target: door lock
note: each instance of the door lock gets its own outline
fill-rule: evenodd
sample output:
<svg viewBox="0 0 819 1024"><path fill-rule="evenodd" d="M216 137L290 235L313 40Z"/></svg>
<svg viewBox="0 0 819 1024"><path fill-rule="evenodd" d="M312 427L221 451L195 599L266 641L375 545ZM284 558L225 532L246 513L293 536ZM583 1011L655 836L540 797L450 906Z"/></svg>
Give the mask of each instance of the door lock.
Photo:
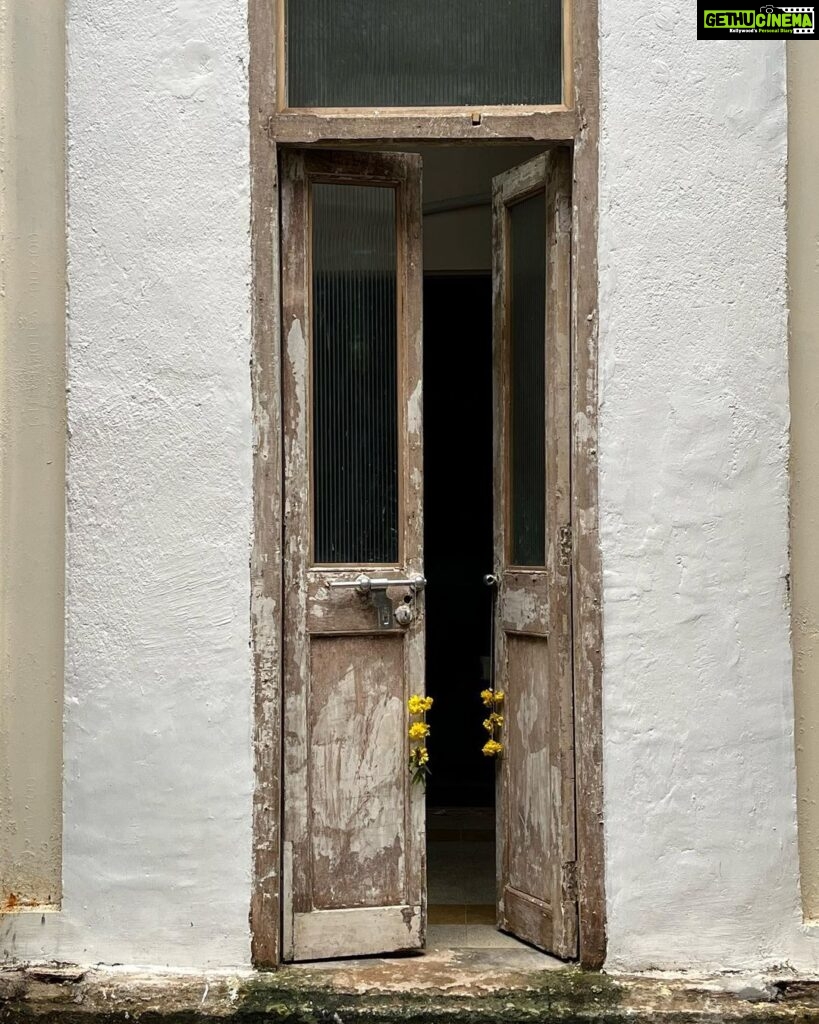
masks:
<svg viewBox="0 0 819 1024"><path fill-rule="evenodd" d="M408 627L415 618L414 606L417 595L425 589L427 581L423 575L419 574L409 578L400 579L372 578L362 572L355 579L332 581L329 586L334 589L355 589L361 596L370 596L376 611L378 628L382 630L388 630L394 627L395 623L404 628ZM396 604L387 596L387 588L408 587L410 591L409 600L405 597Z"/></svg>
<svg viewBox="0 0 819 1024"><path fill-rule="evenodd" d="M404 602L399 604L395 609L394 613L396 621L399 625L405 627L410 625L414 618L414 599L412 603L408 603Z"/></svg>
<svg viewBox="0 0 819 1024"><path fill-rule="evenodd" d="M330 582L330 588L355 588L360 594L367 594L376 590L385 590L389 587L409 587L416 592L423 591L427 584L426 578L419 573L411 578L397 579L378 578L374 579L362 573L353 580L339 580Z"/></svg>

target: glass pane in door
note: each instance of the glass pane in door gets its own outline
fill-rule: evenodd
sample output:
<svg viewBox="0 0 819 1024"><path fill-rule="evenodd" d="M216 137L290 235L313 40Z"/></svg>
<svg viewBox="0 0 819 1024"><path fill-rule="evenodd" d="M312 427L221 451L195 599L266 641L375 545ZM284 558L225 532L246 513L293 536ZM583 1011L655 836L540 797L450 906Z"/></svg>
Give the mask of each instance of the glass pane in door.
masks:
<svg viewBox="0 0 819 1024"><path fill-rule="evenodd" d="M317 183L312 187L312 350L314 561L319 564L390 564L398 562L397 284L395 191L391 188Z"/></svg>
<svg viewBox="0 0 819 1024"><path fill-rule="evenodd" d="M529 567L545 566L546 560L546 282L546 215L545 194L540 192L510 207L508 213L510 274L508 295L510 367L510 555L512 564Z"/></svg>

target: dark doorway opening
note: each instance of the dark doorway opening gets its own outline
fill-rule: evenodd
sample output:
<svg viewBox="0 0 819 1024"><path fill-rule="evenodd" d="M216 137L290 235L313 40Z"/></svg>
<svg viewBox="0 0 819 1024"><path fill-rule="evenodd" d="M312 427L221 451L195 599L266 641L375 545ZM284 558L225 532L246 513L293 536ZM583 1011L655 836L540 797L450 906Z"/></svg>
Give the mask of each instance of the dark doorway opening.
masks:
<svg viewBox="0 0 819 1024"><path fill-rule="evenodd" d="M491 276L483 274L427 276L424 285L424 394L425 566L430 585L426 595L427 664L427 693L435 699L434 728L430 743L435 765L427 789L428 807L491 807L494 803L494 763L480 752L485 739L480 691L488 685L491 638L492 595L482 576L492 572L492 331Z"/></svg>
<svg viewBox="0 0 819 1024"><path fill-rule="evenodd" d="M489 736L483 724L488 715L480 693L491 686L493 592L483 578L494 571L494 455L492 227L492 188L496 176L536 155L536 147L448 148L423 149L424 216L423 373L424 403L424 568L429 584L424 593L426 644L426 692L434 699L428 744L432 774L427 784L427 842L428 948L520 948L516 939L497 930L498 851L496 844L496 777L499 761L482 753Z"/></svg>
<svg viewBox="0 0 819 1024"><path fill-rule="evenodd" d="M435 699L430 740L432 771L427 790L428 879L430 942L440 930L443 939L458 943L456 928L463 930L464 940L495 924L495 762L481 753L487 736L482 724L486 714L480 695L490 679L492 593L482 580L493 564L492 365L492 301L490 273L427 275L424 285L425 566L430 585L426 593L427 693Z"/></svg>

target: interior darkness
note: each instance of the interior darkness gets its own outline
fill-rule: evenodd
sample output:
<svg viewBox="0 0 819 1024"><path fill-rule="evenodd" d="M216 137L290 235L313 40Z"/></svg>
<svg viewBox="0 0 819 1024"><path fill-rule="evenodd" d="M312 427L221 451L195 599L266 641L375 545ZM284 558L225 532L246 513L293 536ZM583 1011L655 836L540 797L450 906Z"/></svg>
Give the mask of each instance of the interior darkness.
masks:
<svg viewBox="0 0 819 1024"><path fill-rule="evenodd" d="M424 285L424 455L425 565L429 586L425 593L427 660L426 691L435 701L429 745L432 771L427 787L427 802L430 807L493 807L495 763L480 752L487 737L482 725L485 714L479 692L488 685L487 671L491 639L491 591L483 584L483 576L493 571L492 500L492 299L489 273L426 275Z"/></svg>

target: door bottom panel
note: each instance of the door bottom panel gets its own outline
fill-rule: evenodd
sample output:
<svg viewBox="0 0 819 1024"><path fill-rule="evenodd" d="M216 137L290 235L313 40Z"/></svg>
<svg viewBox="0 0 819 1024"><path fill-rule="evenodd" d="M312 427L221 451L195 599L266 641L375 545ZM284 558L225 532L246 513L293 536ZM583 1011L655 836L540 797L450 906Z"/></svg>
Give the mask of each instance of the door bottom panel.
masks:
<svg viewBox="0 0 819 1024"><path fill-rule="evenodd" d="M544 950L550 946L553 926L551 905L547 902L540 900L507 886L504 890L502 901L502 907L500 927L504 931L510 932L522 940Z"/></svg>
<svg viewBox="0 0 819 1024"><path fill-rule="evenodd" d="M294 914L294 950L296 959L306 961L338 958L344 950L355 950L356 955L371 955L417 950L423 947L422 906L403 906L316 911Z"/></svg>

